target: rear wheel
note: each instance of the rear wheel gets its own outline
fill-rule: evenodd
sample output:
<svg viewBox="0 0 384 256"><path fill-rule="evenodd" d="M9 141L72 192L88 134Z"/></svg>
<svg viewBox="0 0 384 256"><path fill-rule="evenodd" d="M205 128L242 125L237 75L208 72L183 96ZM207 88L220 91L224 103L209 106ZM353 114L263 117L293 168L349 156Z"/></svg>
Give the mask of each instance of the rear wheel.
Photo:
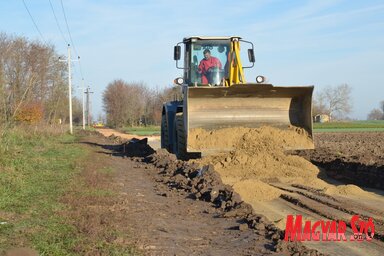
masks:
<svg viewBox="0 0 384 256"><path fill-rule="evenodd" d="M169 133L168 126L166 118L166 115L162 115L161 124L161 148L165 148L166 149L169 151Z"/></svg>
<svg viewBox="0 0 384 256"><path fill-rule="evenodd" d="M175 118L176 128L176 149L174 153L175 153L178 159L186 160L187 158L186 138L185 133L186 135L185 131L183 119L183 115L182 113L178 113Z"/></svg>

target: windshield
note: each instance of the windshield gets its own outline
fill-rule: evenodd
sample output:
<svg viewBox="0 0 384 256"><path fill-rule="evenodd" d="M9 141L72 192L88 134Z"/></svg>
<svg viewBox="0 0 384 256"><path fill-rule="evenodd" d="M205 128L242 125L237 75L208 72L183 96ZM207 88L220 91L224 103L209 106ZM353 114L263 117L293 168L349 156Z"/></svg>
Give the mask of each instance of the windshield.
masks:
<svg viewBox="0 0 384 256"><path fill-rule="evenodd" d="M191 82L194 84L205 84L218 85L222 84L224 78L227 77L227 72L228 68L227 66L228 56L230 49L230 44L229 40L199 40L192 43L191 52Z"/></svg>

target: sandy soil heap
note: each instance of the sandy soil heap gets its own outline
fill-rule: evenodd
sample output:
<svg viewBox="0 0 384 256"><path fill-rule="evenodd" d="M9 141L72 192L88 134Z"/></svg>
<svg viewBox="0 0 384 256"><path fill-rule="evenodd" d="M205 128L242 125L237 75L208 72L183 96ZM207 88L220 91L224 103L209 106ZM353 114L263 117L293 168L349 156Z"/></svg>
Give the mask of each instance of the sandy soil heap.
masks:
<svg viewBox="0 0 384 256"><path fill-rule="evenodd" d="M310 145L311 141L308 138L307 134L298 129L283 130L271 127L251 128L237 127L235 128L227 128L214 131L207 131L200 129L193 130L190 135L189 142L196 148L205 148L214 146L218 148L233 148L230 152L209 156L200 160L201 165L210 163L214 165L216 171L219 172L224 182L233 186L245 201L270 200L279 197L280 191L267 184L269 182L300 183L314 181L319 173L319 169L306 160L300 157L285 154L284 150L298 144L305 145Z"/></svg>
<svg viewBox="0 0 384 256"><path fill-rule="evenodd" d="M271 127L251 128L237 127L235 128L226 128L213 131L208 131L201 129L192 130L189 137L189 142L193 147L198 149L209 148L233 148L228 152L209 156L197 161L201 164L212 164L217 172L220 173L223 182L232 186L241 196L246 202L251 203L257 201L268 201L279 197L282 192L267 183L303 184L322 190L326 193L331 194L365 194L364 191L355 186L350 185L346 186L333 186L319 178L320 170L310 162L301 157L293 155L289 155L285 153L285 149L293 147L296 145L310 145L311 141L303 130L294 128L286 130Z"/></svg>

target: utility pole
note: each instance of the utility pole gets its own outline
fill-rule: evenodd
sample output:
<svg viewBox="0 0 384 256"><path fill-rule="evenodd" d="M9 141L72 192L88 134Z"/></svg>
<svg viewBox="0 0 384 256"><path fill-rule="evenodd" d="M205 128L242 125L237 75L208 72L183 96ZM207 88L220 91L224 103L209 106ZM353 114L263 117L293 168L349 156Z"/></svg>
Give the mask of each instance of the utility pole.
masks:
<svg viewBox="0 0 384 256"><path fill-rule="evenodd" d="M82 80L82 89L81 87L82 93L82 120L83 130L85 130L85 90L84 92L85 87L84 82L84 77Z"/></svg>
<svg viewBox="0 0 384 256"><path fill-rule="evenodd" d="M73 134L72 116L72 86L71 82L72 78L71 77L71 55L70 46L68 43L68 61L67 59L68 65L68 74L69 98L69 116L70 130L70 134Z"/></svg>
<svg viewBox="0 0 384 256"><path fill-rule="evenodd" d="M91 109L90 94L94 92L92 92L90 91L90 87L88 86L85 93L86 94L87 110L87 122L88 128L91 124Z"/></svg>
<svg viewBox="0 0 384 256"><path fill-rule="evenodd" d="M71 57L70 44L68 44L68 56L67 60L61 60L59 57L59 61L67 61L68 65L68 87L69 91L68 95L69 99L69 116L70 130L70 134L73 134L72 115L72 87L71 80L72 82L71 71L71 62L74 61L78 61L76 60L71 60ZM79 56L78 59L80 58Z"/></svg>

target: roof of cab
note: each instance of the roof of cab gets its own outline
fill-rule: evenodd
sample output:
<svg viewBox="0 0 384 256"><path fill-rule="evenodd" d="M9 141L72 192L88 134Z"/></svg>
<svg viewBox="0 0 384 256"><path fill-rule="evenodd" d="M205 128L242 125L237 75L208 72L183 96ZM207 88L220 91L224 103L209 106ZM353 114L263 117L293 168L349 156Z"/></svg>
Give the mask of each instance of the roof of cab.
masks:
<svg viewBox="0 0 384 256"><path fill-rule="evenodd" d="M193 39L206 40L226 40L234 38L241 39L241 37L239 36L191 36L189 37L185 37L183 40L183 42L187 42Z"/></svg>

